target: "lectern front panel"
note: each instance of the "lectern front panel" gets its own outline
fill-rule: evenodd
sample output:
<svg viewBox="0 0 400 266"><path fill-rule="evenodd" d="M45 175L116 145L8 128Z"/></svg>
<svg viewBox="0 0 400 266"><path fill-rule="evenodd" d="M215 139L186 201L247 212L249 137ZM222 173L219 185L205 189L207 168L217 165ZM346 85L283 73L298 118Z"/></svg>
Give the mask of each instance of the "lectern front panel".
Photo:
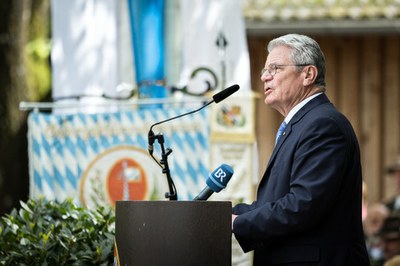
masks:
<svg viewBox="0 0 400 266"><path fill-rule="evenodd" d="M231 265L231 202L209 201L117 201L116 206L116 244L120 265L207 265Z"/></svg>

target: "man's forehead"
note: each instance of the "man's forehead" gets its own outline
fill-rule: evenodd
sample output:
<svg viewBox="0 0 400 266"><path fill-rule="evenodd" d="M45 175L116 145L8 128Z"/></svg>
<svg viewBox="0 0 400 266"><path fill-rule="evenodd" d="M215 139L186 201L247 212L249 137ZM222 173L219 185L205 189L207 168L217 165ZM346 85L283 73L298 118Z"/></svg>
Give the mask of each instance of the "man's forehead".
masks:
<svg viewBox="0 0 400 266"><path fill-rule="evenodd" d="M271 64L279 64L286 63L290 62L290 53L291 49L289 47L285 46L277 46L269 53L267 57L267 61L268 65Z"/></svg>

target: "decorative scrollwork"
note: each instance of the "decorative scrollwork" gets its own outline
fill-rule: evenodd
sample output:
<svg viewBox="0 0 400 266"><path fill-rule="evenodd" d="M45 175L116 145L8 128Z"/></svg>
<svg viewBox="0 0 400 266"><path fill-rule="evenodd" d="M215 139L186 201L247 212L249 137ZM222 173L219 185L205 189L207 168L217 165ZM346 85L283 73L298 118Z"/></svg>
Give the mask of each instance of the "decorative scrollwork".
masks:
<svg viewBox="0 0 400 266"><path fill-rule="evenodd" d="M205 80L206 85L206 89L204 91L196 93L194 92L189 91L188 87L187 85L181 88L173 87L171 87L171 92L173 93L178 91L188 95L195 96L203 96L207 93L214 90L218 87L218 79L216 75L210 68L204 67L199 67L194 70L189 78L193 79L201 72L205 72L211 75L212 79L211 81L209 80Z"/></svg>

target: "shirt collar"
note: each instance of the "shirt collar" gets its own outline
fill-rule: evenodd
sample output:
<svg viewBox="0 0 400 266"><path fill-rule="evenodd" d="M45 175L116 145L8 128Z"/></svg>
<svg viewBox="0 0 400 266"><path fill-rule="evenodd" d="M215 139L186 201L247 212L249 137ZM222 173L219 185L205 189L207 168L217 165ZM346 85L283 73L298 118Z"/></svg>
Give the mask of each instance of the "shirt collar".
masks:
<svg viewBox="0 0 400 266"><path fill-rule="evenodd" d="M315 94L311 96L310 96L299 103L293 108L292 108L288 114L285 118L284 121L285 121L287 125L289 122L296 113L305 105L311 100L316 97L322 94L324 92L320 92Z"/></svg>

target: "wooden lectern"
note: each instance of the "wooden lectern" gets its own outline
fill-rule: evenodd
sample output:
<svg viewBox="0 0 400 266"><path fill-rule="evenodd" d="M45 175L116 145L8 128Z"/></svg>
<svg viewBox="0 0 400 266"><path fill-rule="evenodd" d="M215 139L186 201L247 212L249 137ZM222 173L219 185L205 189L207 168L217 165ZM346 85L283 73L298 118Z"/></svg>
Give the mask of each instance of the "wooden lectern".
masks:
<svg viewBox="0 0 400 266"><path fill-rule="evenodd" d="M116 201L116 249L120 265L144 265L148 266L155 265L219 265L231 265L231 244L232 240L231 229L231 202L219 201Z"/></svg>

